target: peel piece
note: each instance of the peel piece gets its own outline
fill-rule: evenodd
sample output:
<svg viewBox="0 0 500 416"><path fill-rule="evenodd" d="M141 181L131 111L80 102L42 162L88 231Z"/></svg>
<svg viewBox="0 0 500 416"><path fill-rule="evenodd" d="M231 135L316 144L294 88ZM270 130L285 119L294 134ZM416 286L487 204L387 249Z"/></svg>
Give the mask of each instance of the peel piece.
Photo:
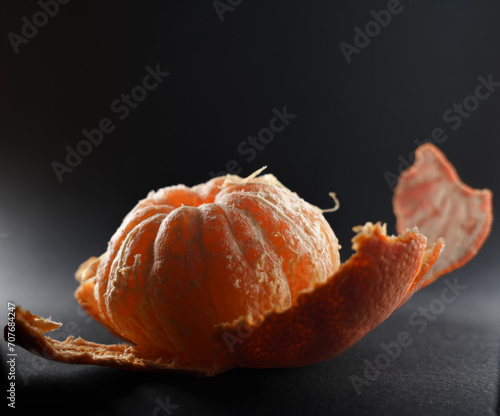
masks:
<svg viewBox="0 0 500 416"><path fill-rule="evenodd" d="M455 169L438 148L427 142L415 151L415 163L401 174L394 192L393 205L397 221L396 230L401 233L408 228L417 227L432 243L441 237L446 242L443 252L432 268L419 284L419 289L433 282L440 276L462 266L473 258L485 241L490 232L493 218L492 207L492 193L489 189L476 190L463 183L460 179Z"/></svg>
<svg viewBox="0 0 500 416"><path fill-rule="evenodd" d="M152 351L127 344L117 344L107 345L90 342L83 339L70 336L64 341L60 341L47 337L44 333L59 328L61 324L32 314L18 305L15 310L16 334L16 345L44 358L55 361L74 364L87 364L139 371L167 372L175 374L194 376L212 376L235 367L226 363L183 363L178 361L176 357L166 356L165 352ZM6 326L4 332L8 331Z"/></svg>
<svg viewBox="0 0 500 416"><path fill-rule="evenodd" d="M421 277L420 272L427 272L437 257L442 246L436 245L427 250L427 239L414 228L399 236L387 236L385 226L368 223L364 226L354 228L358 233L353 239L353 248L357 251L328 281L299 296L292 307L284 311L270 312L261 322L252 322L247 319L217 326L215 337L225 345L240 367L291 367L311 364L331 358L347 349L387 318L416 286L415 281Z"/></svg>

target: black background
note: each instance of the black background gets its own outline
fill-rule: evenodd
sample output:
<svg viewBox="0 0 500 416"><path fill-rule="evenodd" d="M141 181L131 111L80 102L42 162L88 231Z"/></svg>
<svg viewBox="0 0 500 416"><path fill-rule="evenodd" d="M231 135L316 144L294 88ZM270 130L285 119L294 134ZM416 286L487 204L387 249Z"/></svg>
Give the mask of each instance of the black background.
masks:
<svg viewBox="0 0 500 416"><path fill-rule="evenodd" d="M7 300L69 324L70 332L100 343L116 340L77 308L73 275L79 264L90 256L101 254L124 215L151 190L178 183L193 185L209 180L211 172L225 171L228 163L237 164L243 177L263 166L310 203L326 208L332 204L327 192L336 191L341 203L340 211L326 215L341 243L343 261L350 256L351 227L369 221L384 221L393 233L392 190L383 173L396 173L415 148L415 140L427 140L435 128L443 128L447 138L440 146L469 186L493 189L498 205L499 181L499 122L500 92L493 93L456 129L442 119L445 111L475 92L479 76L500 80L500 56L498 52L500 4L495 1L400 1L402 11L348 63L340 48L341 41L353 44L354 29L374 19L370 12L388 8L386 1L325 2L243 1L220 18L211 1L122 2L70 1L15 53L7 34L21 34L23 16L30 20L41 8L34 0L5 3L1 13L0 166L0 233L8 235L0 240L2 324L6 321ZM209 379L192 379L50 363L18 350L17 385L18 413L35 403L42 408L86 414L164 414L155 399L166 400L179 406L171 414L490 414L496 409L500 328L498 226L494 224L492 235L473 262L449 276L467 284L467 290L421 334L413 333L415 340L377 379L357 396L348 376L363 375L364 359L373 360L380 351L380 343L394 341L401 330L413 331L407 317L440 294L442 280L415 295L405 306L346 353L324 363L297 369L263 370L240 369ZM54 161L65 163L68 145L74 149L83 138L82 129L95 129L103 118L111 118L116 128L60 182L52 167ZM122 120L110 109L112 102L141 83L149 64L171 74ZM297 117L250 161L237 147L270 123L273 108L284 109ZM2 342L2 364L6 359L6 348Z"/></svg>

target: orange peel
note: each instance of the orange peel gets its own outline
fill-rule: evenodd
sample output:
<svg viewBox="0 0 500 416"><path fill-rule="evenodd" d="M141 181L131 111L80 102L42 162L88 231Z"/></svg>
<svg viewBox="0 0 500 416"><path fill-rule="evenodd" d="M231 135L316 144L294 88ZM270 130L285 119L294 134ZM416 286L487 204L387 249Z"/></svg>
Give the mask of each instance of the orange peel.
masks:
<svg viewBox="0 0 500 416"><path fill-rule="evenodd" d="M492 205L492 192L487 189L474 189L462 182L453 166L436 146L426 142L415 151L415 163L401 174L395 189L393 205L397 221L396 227L398 232L416 226L431 242L442 236L446 243L443 251L432 268L419 285L419 287L425 287L442 275L462 266L474 257L484 243L490 232L493 220Z"/></svg>

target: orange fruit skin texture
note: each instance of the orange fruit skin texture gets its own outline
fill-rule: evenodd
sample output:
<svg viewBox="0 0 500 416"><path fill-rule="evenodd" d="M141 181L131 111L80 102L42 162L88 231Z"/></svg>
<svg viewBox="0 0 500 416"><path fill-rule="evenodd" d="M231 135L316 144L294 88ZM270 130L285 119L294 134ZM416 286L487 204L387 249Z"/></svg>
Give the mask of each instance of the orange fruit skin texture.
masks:
<svg viewBox="0 0 500 416"><path fill-rule="evenodd" d="M238 177L216 178L203 185L191 189L183 186L168 187L150 195L136 206L113 237L105 255L85 265L81 288L76 293L76 297L92 316L107 326L113 333L139 346L145 346L161 355L164 350L184 363L223 361L227 358L227 350L213 339L214 326L242 318L256 319L273 310L289 309L300 293L307 292L336 272L340 264L338 241L321 211L279 184L271 174L246 182Z"/></svg>
<svg viewBox="0 0 500 416"><path fill-rule="evenodd" d="M435 146L426 144L417 149L415 164L401 175L393 200L399 236L387 236L385 226L370 223L354 228L353 248L357 252L340 265L338 241L321 211L281 185L272 175L242 179L236 176L219 177L192 188L179 185L152 192L127 215L102 256L90 258L75 273L81 284L74 295L89 314L129 344L104 345L70 337L62 342L43 335L61 325L16 307L16 343L34 353L59 362L102 365L141 371L162 371L200 376L211 376L236 367L286 367L307 365L328 359L344 351L383 321L418 290L442 275L466 263L475 255L489 234L493 217L491 191L475 190L462 183L453 167Z"/></svg>

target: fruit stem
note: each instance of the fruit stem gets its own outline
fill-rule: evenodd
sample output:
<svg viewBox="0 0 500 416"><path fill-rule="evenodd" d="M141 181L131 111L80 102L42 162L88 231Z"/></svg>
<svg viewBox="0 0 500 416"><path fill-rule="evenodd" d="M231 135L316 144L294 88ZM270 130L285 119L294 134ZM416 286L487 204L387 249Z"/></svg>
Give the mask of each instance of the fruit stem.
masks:
<svg viewBox="0 0 500 416"><path fill-rule="evenodd" d="M326 213L333 212L337 211L340 207L340 203L337 197L336 198L336 193L332 192L330 192L329 195L334 201L335 202L335 206L333 208L325 209L321 209L322 213Z"/></svg>

